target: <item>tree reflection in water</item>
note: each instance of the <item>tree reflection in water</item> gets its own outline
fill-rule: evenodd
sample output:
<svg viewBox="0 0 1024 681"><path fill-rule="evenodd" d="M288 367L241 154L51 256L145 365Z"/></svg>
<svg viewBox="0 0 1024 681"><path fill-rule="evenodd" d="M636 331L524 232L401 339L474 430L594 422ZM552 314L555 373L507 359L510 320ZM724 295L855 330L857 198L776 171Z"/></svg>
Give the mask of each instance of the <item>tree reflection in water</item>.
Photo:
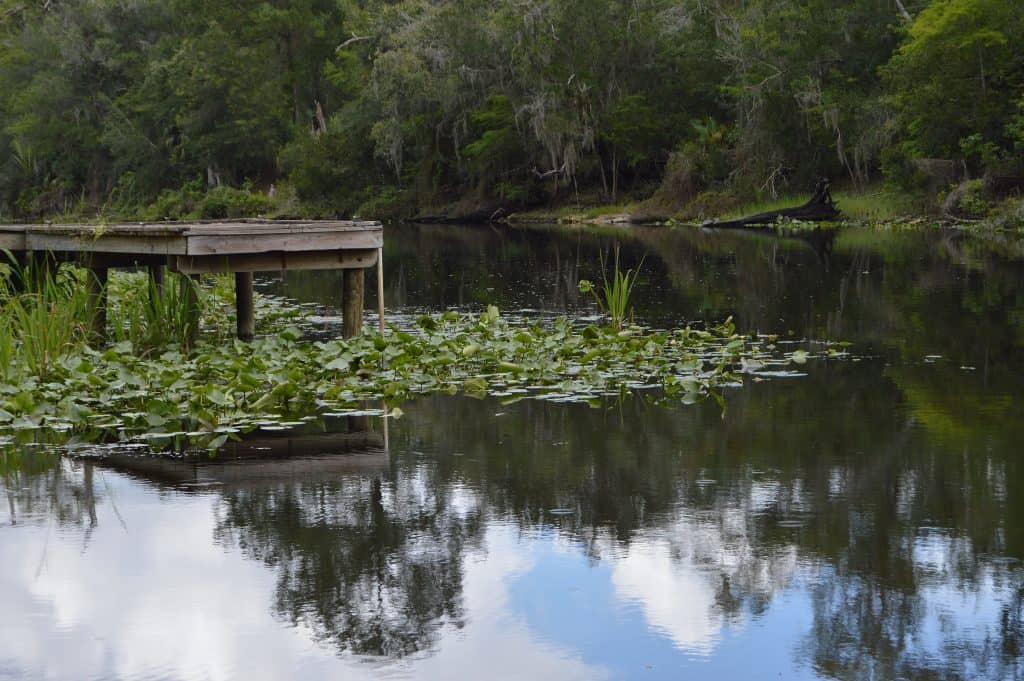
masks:
<svg viewBox="0 0 1024 681"><path fill-rule="evenodd" d="M644 602L648 627L685 649L711 654L723 625L764 620L787 594L800 593L810 621L794 661L834 679L1022 677L1024 465L1017 453L1024 438L1021 289L1024 279L1018 243L980 243L941 233L874 236L849 229L820 244L750 235L636 229L623 251L626 266L648 251L649 285L638 303L652 320L736 314L740 328L851 340L866 358L856 363L815 362L802 379L754 384L725 394L725 411L712 402L684 408L655 406L643 398L609 402L601 409L527 401L511 404L441 396L412 401L392 431L392 455L380 465L316 474L322 460L304 470L228 480L204 493L217 497L215 538L275 571L272 611L340 652L396 658L436 649L446 633L473 620L462 601L467 560L486 560L488 530L498 524L517 528L523 550L552 535L596 566L609 565L625 597ZM608 238L556 232L528 236L450 227L404 230L387 257L405 262L388 294L415 307L481 303L573 309L572 279L588 275ZM53 460L30 471L24 460L2 470L11 523L55 521L88 532L105 497L97 492L92 466ZM672 635L669 619L686 611L690 630ZM169 485L166 475L135 471L155 484ZM299 277L286 284L296 296L309 281Z"/></svg>
<svg viewBox="0 0 1024 681"><path fill-rule="evenodd" d="M293 625L304 624L321 640L355 654L400 657L428 648L444 625L460 627L464 616L461 606L462 563L466 545L471 545L480 537L481 509L460 513L452 508L449 488L429 488L423 477L403 478L383 483L380 478L357 477L328 482L285 481L262 488L225 490L222 501L223 514L217 524L217 540L238 546L249 556L277 570L274 610Z"/></svg>
<svg viewBox="0 0 1024 681"><path fill-rule="evenodd" d="M104 497L97 493L96 472L92 463L62 459L58 452L19 448L12 445L0 449L0 488L5 493L8 509L7 525L30 524L38 525L54 523L59 527L82 530L85 543L97 525L96 505Z"/></svg>
<svg viewBox="0 0 1024 681"><path fill-rule="evenodd" d="M677 607L688 612L690 632L670 637L685 649L710 652L721 623L758 620L787 590L807 590L813 621L798 655L822 675L840 678L1004 678L1020 674L1024 537L1013 519L1020 517L1021 467L1014 456L1022 422L1013 420L975 446L947 432L944 440L917 417L914 401L897 408L900 393L879 364L821 366L804 380L756 385L729 395L727 412L710 403L672 410L635 398L600 409L526 401L511 405L442 396L413 403L393 430L391 458L370 453L347 467L337 467L351 456L283 462L280 468L234 469L227 463L117 466L158 486L185 489L200 476L218 480L215 540L275 570L272 612L340 652L397 658L432 649L443 636L472 617L461 603L465 560L485 554L488 525L513 521L525 541L553 530L594 560L616 569L624 596L646 601L648 625L666 629ZM98 502L93 464L55 459L32 470L7 466L3 482L13 520L50 518L90 533ZM676 594L690 600L657 606L658 594L649 593L661 578L691 585ZM568 516L550 514L556 508L572 510Z"/></svg>

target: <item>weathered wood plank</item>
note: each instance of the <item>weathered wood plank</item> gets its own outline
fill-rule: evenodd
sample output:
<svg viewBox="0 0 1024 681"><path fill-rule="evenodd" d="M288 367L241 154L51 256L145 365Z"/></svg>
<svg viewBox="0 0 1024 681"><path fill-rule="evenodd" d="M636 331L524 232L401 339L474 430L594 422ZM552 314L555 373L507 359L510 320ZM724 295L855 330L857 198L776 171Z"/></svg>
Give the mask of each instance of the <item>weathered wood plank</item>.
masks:
<svg viewBox="0 0 1024 681"><path fill-rule="evenodd" d="M294 252L351 249L374 249L382 246L383 236L381 231L359 231L341 232L316 232L300 234L269 233L261 234L199 236L188 236L186 255L223 255L249 253Z"/></svg>
<svg viewBox="0 0 1024 681"><path fill-rule="evenodd" d="M337 250L320 252L267 253L249 254L194 256L177 256L171 266L177 271L189 274L200 274L222 272L259 272L297 270L357 269L374 266L377 256L375 250Z"/></svg>
<svg viewBox="0 0 1024 681"><path fill-rule="evenodd" d="M11 251L22 251L26 250L25 242L26 242L24 230L15 230L0 228L0 249L5 249Z"/></svg>
<svg viewBox="0 0 1024 681"><path fill-rule="evenodd" d="M194 225L189 226L185 233L191 236L199 236L253 234L266 234L270 233L287 234L301 234L325 232L365 232L382 231L381 223L369 222L297 222L295 223L218 223Z"/></svg>
<svg viewBox="0 0 1024 681"><path fill-rule="evenodd" d="M187 240L181 235L162 236L125 235L113 233L90 236L82 234L28 231L25 236L25 247L29 250L61 252L110 253L138 255L184 255L187 251Z"/></svg>
<svg viewBox="0 0 1024 681"><path fill-rule="evenodd" d="M95 238L105 235L148 237L169 237L180 236L188 230L189 225L174 223L131 223L129 224L64 224L26 225L22 227L27 234L45 234L65 236L79 236L89 238Z"/></svg>
<svg viewBox="0 0 1024 681"><path fill-rule="evenodd" d="M104 267L111 269L137 269L141 267L155 267L167 264L169 256L162 254L151 254L113 253L80 251L72 252L51 252L57 261L71 263L87 268L91 266Z"/></svg>

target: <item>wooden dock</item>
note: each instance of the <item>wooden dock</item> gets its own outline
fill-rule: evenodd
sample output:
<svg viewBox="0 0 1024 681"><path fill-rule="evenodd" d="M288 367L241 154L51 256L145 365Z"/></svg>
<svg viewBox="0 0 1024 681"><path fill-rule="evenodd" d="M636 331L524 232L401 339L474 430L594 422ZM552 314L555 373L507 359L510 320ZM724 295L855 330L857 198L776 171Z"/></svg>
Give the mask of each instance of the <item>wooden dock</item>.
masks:
<svg viewBox="0 0 1024 681"><path fill-rule="evenodd" d="M106 319L105 286L109 269L147 267L158 287L163 285L165 269L189 278L208 273L235 273L238 336L246 341L253 337L255 326L253 303L253 272L343 269L343 336L356 336L362 327L366 267L379 266L384 231L380 222L354 221L298 221L236 220L232 221L178 223L0 225L0 247L10 251L24 264L41 255L46 262L73 262L91 270L95 331L104 336Z"/></svg>

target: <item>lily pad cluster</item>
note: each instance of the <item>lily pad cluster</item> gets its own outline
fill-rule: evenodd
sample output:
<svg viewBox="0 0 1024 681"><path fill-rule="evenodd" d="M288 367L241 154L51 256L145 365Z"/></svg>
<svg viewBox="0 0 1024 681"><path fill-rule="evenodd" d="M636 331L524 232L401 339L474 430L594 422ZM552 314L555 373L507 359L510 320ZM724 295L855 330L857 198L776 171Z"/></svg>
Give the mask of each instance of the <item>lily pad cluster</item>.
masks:
<svg viewBox="0 0 1024 681"><path fill-rule="evenodd" d="M319 417L365 407L368 400L383 401L385 411L398 415L397 404L410 397L440 392L497 397L507 402L528 398L598 404L601 399L643 389L658 389L665 398L692 402L706 397L717 387L741 384L743 374L785 375L786 365L807 360L802 350L787 356L776 349L772 338L753 339L736 334L731 321L712 326L661 331L576 324L567 319L543 320L502 317L494 306L482 314L447 313L422 316L381 336L368 332L352 340L315 340L297 324L311 312L278 299L262 298L261 306L277 327L249 344L209 333L190 354L177 347L139 349L126 339L104 348L78 345L52 363L46 375L0 383L0 429L58 434L66 441L143 441L158 445L171 439L215 447L240 434L260 428L280 429ZM218 322L224 321L217 287L207 294L207 305Z"/></svg>

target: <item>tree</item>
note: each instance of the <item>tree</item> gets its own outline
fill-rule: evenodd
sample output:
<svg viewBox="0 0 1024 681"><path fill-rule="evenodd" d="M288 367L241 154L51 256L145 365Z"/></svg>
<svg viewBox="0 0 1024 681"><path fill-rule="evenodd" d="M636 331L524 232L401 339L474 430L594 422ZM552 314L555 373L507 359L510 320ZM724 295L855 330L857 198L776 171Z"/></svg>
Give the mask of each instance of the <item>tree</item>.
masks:
<svg viewBox="0 0 1024 681"><path fill-rule="evenodd" d="M1024 89L1024 16L1015 3L998 0L939 0L920 13L910 28L907 39L884 69L884 76L891 90L905 152L911 157L962 158L967 155L979 161L980 155L969 153L987 142L1004 151L1013 150L1014 141L1013 118Z"/></svg>

